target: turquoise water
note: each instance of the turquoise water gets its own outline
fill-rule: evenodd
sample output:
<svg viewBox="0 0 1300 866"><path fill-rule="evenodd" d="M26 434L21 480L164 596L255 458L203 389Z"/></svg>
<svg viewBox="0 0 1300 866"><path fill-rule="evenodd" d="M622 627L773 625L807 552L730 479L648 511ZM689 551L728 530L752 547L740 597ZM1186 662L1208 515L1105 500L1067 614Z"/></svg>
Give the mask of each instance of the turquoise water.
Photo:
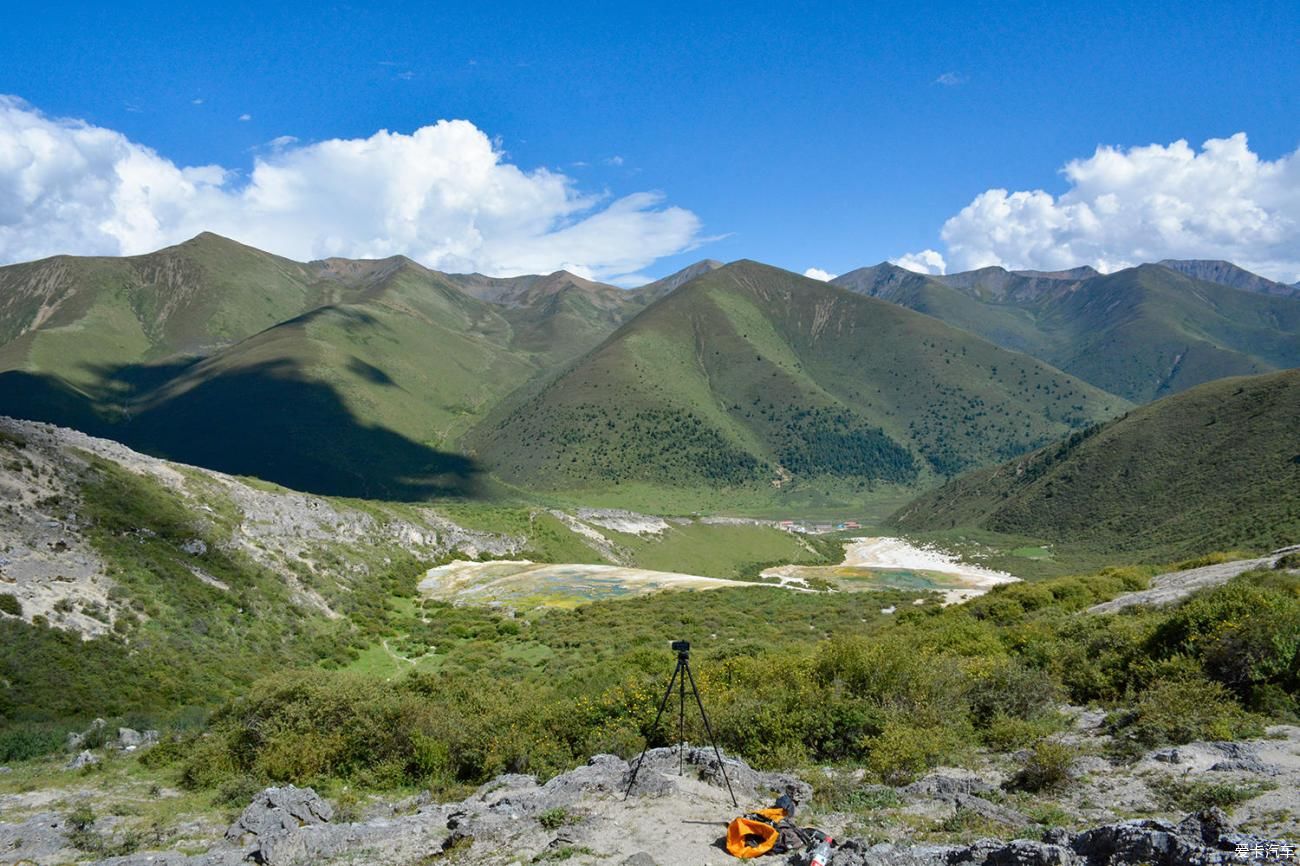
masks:
<svg viewBox="0 0 1300 866"><path fill-rule="evenodd" d="M845 590L865 590L877 588L889 588L907 590L931 590L940 591L968 586L960 578L938 572L902 569L869 568L848 566L807 566L783 569L783 573L793 577L800 577L812 581L825 581Z"/></svg>

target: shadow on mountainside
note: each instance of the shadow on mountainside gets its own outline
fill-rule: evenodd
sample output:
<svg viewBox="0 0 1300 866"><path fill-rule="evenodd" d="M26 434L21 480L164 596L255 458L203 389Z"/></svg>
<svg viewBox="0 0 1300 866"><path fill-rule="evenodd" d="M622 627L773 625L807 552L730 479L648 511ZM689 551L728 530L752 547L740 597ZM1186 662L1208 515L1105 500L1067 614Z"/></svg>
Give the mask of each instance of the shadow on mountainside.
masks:
<svg viewBox="0 0 1300 866"><path fill-rule="evenodd" d="M331 385L310 379L293 363L278 361L223 372L178 388L178 379L143 394L128 383L158 381L157 371L138 365L97 370L103 387L93 394L74 388L56 377L19 372L0 373L0 414L57 424L121 442L143 452L228 473L253 476L297 490L324 495L411 501L450 497L474 498L482 495L482 471L472 458L431 448L383 427L371 425L354 415ZM192 365L180 364L175 367L182 374Z"/></svg>

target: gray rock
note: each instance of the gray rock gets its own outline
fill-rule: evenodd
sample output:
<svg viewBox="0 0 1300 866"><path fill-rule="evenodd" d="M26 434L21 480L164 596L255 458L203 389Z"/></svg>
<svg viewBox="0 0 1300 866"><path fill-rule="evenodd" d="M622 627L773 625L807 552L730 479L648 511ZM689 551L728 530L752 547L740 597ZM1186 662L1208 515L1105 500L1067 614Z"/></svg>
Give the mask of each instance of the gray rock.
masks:
<svg viewBox="0 0 1300 866"><path fill-rule="evenodd" d="M752 799L760 802L773 801L782 794L788 795L799 804L812 799L813 787L799 778L787 774L757 771L741 759L722 753L723 764L719 765L717 755L711 747L694 747L687 745L683 756L686 772L694 772L699 779L716 787L724 788L728 780L738 799ZM672 775L677 775L679 764L679 751L675 748L661 748L648 750L643 774L647 769ZM641 786L640 775L636 787ZM722 776L725 767L726 781Z"/></svg>
<svg viewBox="0 0 1300 866"><path fill-rule="evenodd" d="M1234 827L1228 815L1220 809L1216 807L1188 815L1184 820L1177 825L1177 832L1186 838L1197 839L1207 845L1216 845L1221 837L1233 831Z"/></svg>
<svg viewBox="0 0 1300 866"><path fill-rule="evenodd" d="M227 840L244 844L254 840L295 830L305 826L328 823L334 814L329 804L319 797L312 788L300 788L290 785L283 787L270 787L259 793L245 809L238 820L229 827L225 835Z"/></svg>
<svg viewBox="0 0 1300 866"><path fill-rule="evenodd" d="M980 797L966 794L956 794L950 799L957 808L972 812L986 819L1011 827L1024 827L1032 823L1029 818L1015 810L1004 807Z"/></svg>
<svg viewBox="0 0 1300 866"><path fill-rule="evenodd" d="M570 804L589 792L612 794L622 794L629 776L629 763L613 755L597 755L590 758L587 765L556 776L540 788L541 799L547 803L545 809L562 807ZM638 778L638 792L642 791L640 778Z"/></svg>
<svg viewBox="0 0 1300 866"><path fill-rule="evenodd" d="M77 770L100 763L101 759L94 753L88 750L83 750L69 761L64 768L66 770Z"/></svg>
<svg viewBox="0 0 1300 866"><path fill-rule="evenodd" d="M926 775L921 779L900 789L903 794L913 797L925 797L946 799L959 795L982 795L992 793L996 788L974 773L963 774L947 771L937 771Z"/></svg>
<svg viewBox="0 0 1300 866"><path fill-rule="evenodd" d="M96 718L85 731L69 733L65 744L67 751L73 752L82 750L83 746L93 735L102 732L107 725L106 721L101 718Z"/></svg>
<svg viewBox="0 0 1300 866"><path fill-rule="evenodd" d="M138 731L128 728L119 728L117 734L116 746L124 751L132 751L139 747L143 741L143 735Z"/></svg>
<svg viewBox="0 0 1300 866"><path fill-rule="evenodd" d="M181 545L182 551L191 555L198 556L202 556L206 554L208 549L207 545L203 540L195 538L188 540Z"/></svg>
<svg viewBox="0 0 1300 866"><path fill-rule="evenodd" d="M637 852L624 859L619 866L658 866L653 858L647 852Z"/></svg>
<svg viewBox="0 0 1300 866"><path fill-rule="evenodd" d="M1148 863L1152 866L1188 866L1196 862L1196 856L1204 850L1199 839L1193 841L1180 836L1175 826L1165 821L1142 819L1099 827L1076 835L1072 842L1073 850L1091 862L1122 864Z"/></svg>
<svg viewBox="0 0 1300 866"><path fill-rule="evenodd" d="M1282 770L1275 765L1265 763L1256 757L1232 759L1215 763L1208 769L1213 772L1243 772L1252 774L1273 776L1282 774Z"/></svg>

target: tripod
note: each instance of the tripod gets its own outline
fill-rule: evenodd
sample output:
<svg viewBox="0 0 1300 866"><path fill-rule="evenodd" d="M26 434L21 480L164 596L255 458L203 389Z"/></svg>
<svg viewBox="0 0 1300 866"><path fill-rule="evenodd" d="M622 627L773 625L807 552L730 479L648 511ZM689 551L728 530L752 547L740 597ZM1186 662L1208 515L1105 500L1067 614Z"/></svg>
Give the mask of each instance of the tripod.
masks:
<svg viewBox="0 0 1300 866"><path fill-rule="evenodd" d="M679 775L684 775L684 750L685 744L684 729L686 706L686 684L688 680L721 772L734 805L738 808L738 803L726 772L725 767L689 665L690 644L686 641L674 641L671 646L677 654L677 663L651 728L656 730L673 691L674 683L679 687ZM649 747L648 741L634 768L625 791L624 800L629 796Z"/></svg>

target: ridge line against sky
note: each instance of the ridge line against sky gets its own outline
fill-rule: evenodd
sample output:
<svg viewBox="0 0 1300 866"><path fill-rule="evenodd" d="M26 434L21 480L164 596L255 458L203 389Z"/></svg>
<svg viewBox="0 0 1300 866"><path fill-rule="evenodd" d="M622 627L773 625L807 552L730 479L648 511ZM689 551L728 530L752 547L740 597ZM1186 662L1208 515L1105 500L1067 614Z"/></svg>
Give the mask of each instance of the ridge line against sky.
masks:
<svg viewBox="0 0 1300 866"><path fill-rule="evenodd" d="M565 269L628 286L680 269L700 258L755 259L822 277L886 259L931 273L986 265L1046 269L1088 264L1104 269L1165 258L1223 258L1285 283L1300 279L1300 12L1293 0L1113 4L1095 0L984 5L945 0L651 7L584 3L556 7L502 0L490 7L380 0L370 4L127 2L101 5L54 1L7 10L0 36L0 136L0 262L52 253L140 251L210 230L293 256L406 254L436 268L505 274Z"/></svg>
<svg viewBox="0 0 1300 866"><path fill-rule="evenodd" d="M74 119L52 119L15 96L0 96L0 257L13 263L60 253L118 255L143 254L209 230L292 259L379 258L401 253L438 270L510 275L568 270L589 278L636 286L651 279L638 272L659 260L709 244L698 215L650 190L613 195L581 190L573 178L545 168L524 170L510 163L501 144L467 120L440 120L407 134L381 130L365 138L302 143L283 135L264 146L248 174L217 165L181 166L123 134ZM1057 270L1087 264L1105 272L1168 258L1219 258L1285 283L1300 279L1300 150L1268 162L1251 151L1244 132L1193 148L1185 141L1129 148L1099 147L1091 157L1069 161L1061 171L1070 186L1066 192L987 190L942 225L943 252L928 248L889 259L915 272L938 273L997 265L1013 269ZM803 273L823 281L835 275L813 265Z"/></svg>

